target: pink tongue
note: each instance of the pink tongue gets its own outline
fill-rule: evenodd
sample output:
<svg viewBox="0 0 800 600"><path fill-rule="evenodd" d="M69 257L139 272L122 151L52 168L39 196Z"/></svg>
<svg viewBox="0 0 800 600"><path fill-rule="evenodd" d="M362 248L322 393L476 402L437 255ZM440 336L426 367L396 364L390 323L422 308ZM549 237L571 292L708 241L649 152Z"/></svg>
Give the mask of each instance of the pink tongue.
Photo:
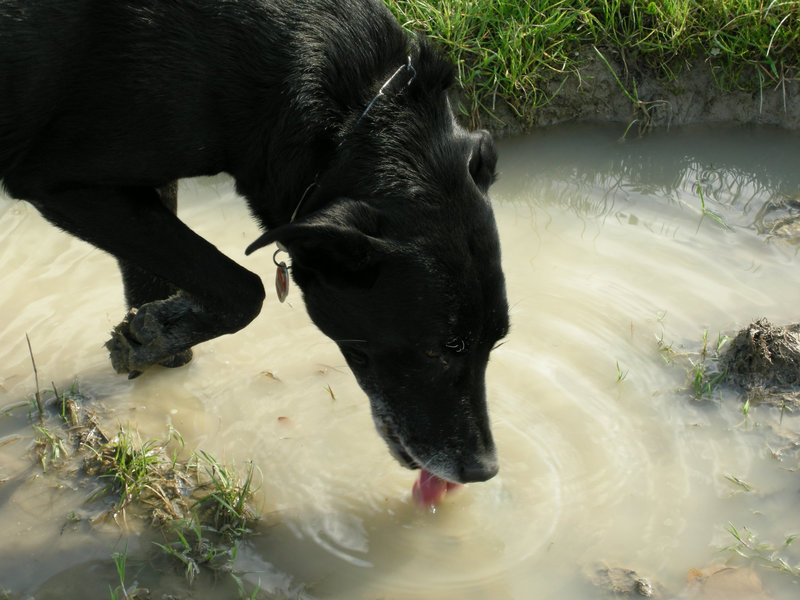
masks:
<svg viewBox="0 0 800 600"><path fill-rule="evenodd" d="M412 497L418 505L424 508L430 508L442 502L448 491L462 487L461 485L444 480L425 470L421 469L419 477L415 482L412 491Z"/></svg>

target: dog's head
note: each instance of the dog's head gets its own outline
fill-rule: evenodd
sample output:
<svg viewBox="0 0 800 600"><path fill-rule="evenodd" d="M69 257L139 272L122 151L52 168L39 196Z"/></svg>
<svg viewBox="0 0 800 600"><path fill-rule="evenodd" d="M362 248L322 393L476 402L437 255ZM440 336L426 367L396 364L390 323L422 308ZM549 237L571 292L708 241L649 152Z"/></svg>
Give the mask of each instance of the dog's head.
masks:
<svg viewBox="0 0 800 600"><path fill-rule="evenodd" d="M444 93L438 101L388 117L378 111L364 134L351 136L341 147L334 162L321 178L310 204L321 207L293 223L270 230L254 246L281 242L291 255L293 278L302 290L308 311L315 324L336 342L370 401L375 424L395 457L408 468L422 468L443 479L458 483L490 479L497 471L497 460L487 412L485 373L491 350L508 331L508 310L497 229L486 191L494 179L496 152L488 132L469 132L456 125Z"/></svg>

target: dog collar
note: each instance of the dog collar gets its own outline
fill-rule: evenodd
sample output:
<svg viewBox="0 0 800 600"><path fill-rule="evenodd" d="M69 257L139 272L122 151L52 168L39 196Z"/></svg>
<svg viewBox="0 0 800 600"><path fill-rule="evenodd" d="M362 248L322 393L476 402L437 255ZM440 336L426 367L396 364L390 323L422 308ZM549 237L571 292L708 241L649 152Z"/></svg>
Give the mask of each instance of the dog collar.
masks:
<svg viewBox="0 0 800 600"><path fill-rule="evenodd" d="M404 73L408 76L405 87L409 87L416 76L416 71L411 62L411 57L407 56L407 64L399 66L390 77L384 82L355 123L356 127L360 123L380 97L384 96L394 81ZM288 250L282 243L278 242L277 249L273 255L273 261L276 267L275 287L278 298L281 303L285 301L289 291L289 268L284 261L278 261L278 254L283 252L288 254ZM294 222L304 202L317 184L319 173L317 173L313 181L305 190L291 216L289 223Z"/></svg>
<svg viewBox="0 0 800 600"><path fill-rule="evenodd" d="M289 289L289 281L288 268L285 262L277 260L277 255L281 252L287 252L286 248L279 241L277 244L278 248L273 255L273 261L276 266L275 289L279 300L282 304L288 295Z"/></svg>
<svg viewBox="0 0 800 600"><path fill-rule="evenodd" d="M398 76L404 71L409 77L405 84L406 87L410 86L416 75L416 71L411 62L411 57L408 55L406 64L400 66L380 88L378 92L369 103L366 108L356 121L357 126L374 104L380 97L385 95L387 89Z"/></svg>
<svg viewBox="0 0 800 600"><path fill-rule="evenodd" d="M406 88L410 85L416 76L416 71L411 62L410 54L407 58L407 63L398 67L390 77L382 84L377 93L368 104L366 108L358 118L355 123L357 126L370 110L375 103L381 96L385 96L388 89L404 70L409 77L405 84ZM291 216L289 223L293 223L297 216L303 203L317 184L319 176L319 171L312 182L305 190Z"/></svg>

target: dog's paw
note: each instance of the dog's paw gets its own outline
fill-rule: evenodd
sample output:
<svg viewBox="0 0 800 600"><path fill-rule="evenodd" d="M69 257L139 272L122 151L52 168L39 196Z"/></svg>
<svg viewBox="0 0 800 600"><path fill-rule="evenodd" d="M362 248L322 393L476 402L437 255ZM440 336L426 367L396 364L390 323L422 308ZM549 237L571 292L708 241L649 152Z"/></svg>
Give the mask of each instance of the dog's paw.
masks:
<svg viewBox="0 0 800 600"><path fill-rule="evenodd" d="M193 358L189 340L183 334L186 318L194 314L199 307L196 303L183 294L177 294L170 298L145 304L138 309L131 309L120 324L115 327L105 345L109 352L113 368L119 373L129 373L130 378L136 377L145 369L155 364L171 367L179 367L189 362Z"/></svg>
<svg viewBox="0 0 800 600"><path fill-rule="evenodd" d="M193 357L193 352L191 348L189 348L183 351L178 352L170 356L163 360L159 361L158 365L168 368L177 368L189 363Z"/></svg>

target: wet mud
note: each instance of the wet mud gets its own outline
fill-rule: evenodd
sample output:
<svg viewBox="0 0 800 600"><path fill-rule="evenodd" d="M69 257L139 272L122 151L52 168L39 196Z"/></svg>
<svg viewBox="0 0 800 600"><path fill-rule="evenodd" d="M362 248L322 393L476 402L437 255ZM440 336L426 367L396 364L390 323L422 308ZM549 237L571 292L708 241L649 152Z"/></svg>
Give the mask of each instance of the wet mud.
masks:
<svg viewBox="0 0 800 600"><path fill-rule="evenodd" d="M658 599L663 597L661 592L657 590L648 578L641 575L633 569L602 563L598 563L584 569L584 576L597 588L609 598L651 598Z"/></svg>
<svg viewBox="0 0 800 600"><path fill-rule="evenodd" d="M662 67L650 64L636 55L618 49L589 47L581 51L577 61L581 66L577 71L542 73L541 92L547 100L535 108L524 109L522 117L501 100L489 99L484 103L490 113L481 117L479 124L502 136L529 132L536 128L569 121L608 121L625 123L634 132L641 134L654 127L668 127L700 123L739 123L775 125L794 130L800 129L800 81L789 78L780 79L777 83L766 81L755 72L732 85L720 80L719 68L712 57L700 58L671 65L674 78L664 78Z"/></svg>
<svg viewBox="0 0 800 600"><path fill-rule="evenodd" d="M800 405L800 323L781 326L772 325L765 317L752 323L738 332L722 354L721 360L726 369L726 381L742 390L746 398L751 402L776 406L796 410Z"/></svg>
<svg viewBox="0 0 800 600"><path fill-rule="evenodd" d="M234 565L239 544L254 533L261 520L253 506L254 470L252 463L243 475L202 451L187 453L180 433L170 428L165 439L142 440L137 430L129 426L110 426L101 401L77 392L77 382L66 392L36 390L27 407L31 428L37 434L30 453L38 478L46 480L70 506L58 535L67 537L80 531L95 531L99 537L120 536L119 549L107 560L91 565L95 581L116 569L118 579L109 588L110 597L146 600L155 597L176 599L197 597L191 591L195 582L226 596L279 600L286 597L279 593L267 594L244 584ZM137 578L125 565L148 564L148 573L145 579ZM25 484L29 471L5 481L12 487ZM37 598L51 598L47 583L37 593ZM138 539L148 541L129 553L128 545ZM0 590L0 598L18 598L13 593ZM167 588L183 590L177 594L160 595ZM26 403L20 403L15 410L24 412Z"/></svg>

